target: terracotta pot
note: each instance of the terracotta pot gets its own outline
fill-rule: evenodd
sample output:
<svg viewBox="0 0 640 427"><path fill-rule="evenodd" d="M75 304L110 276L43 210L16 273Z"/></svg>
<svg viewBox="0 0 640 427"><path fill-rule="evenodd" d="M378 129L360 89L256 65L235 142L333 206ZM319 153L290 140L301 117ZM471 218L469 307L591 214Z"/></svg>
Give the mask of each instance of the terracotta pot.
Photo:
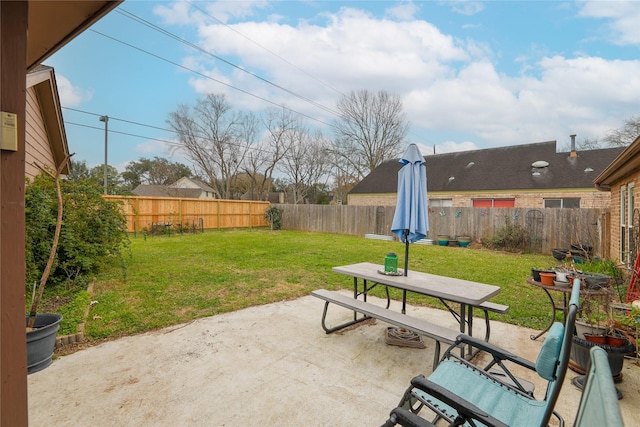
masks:
<svg viewBox="0 0 640 427"><path fill-rule="evenodd" d="M537 282L541 282L540 272L552 272L552 270L550 269L544 269L532 268L531 271L533 280Z"/></svg>
<svg viewBox="0 0 640 427"><path fill-rule="evenodd" d="M607 336L606 339L606 344L612 346L616 347L625 345L626 343L626 339L624 338L611 336Z"/></svg>
<svg viewBox="0 0 640 427"><path fill-rule="evenodd" d="M540 277L542 285L553 286L553 280L555 279L556 275L555 273L547 272L540 272Z"/></svg>
<svg viewBox="0 0 640 427"><path fill-rule="evenodd" d="M607 336L602 335L584 334L584 338L588 341L593 343L602 344L607 344Z"/></svg>
<svg viewBox="0 0 640 427"><path fill-rule="evenodd" d="M588 323L585 319L576 319L575 324L576 335L580 338L585 339L585 334L606 336L607 328L604 326L597 325Z"/></svg>

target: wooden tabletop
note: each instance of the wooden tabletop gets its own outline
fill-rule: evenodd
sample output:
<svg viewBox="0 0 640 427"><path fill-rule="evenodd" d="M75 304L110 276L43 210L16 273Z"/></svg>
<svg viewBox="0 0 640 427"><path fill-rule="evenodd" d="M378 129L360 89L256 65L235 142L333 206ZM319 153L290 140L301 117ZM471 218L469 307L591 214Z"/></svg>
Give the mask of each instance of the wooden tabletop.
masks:
<svg viewBox="0 0 640 427"><path fill-rule="evenodd" d="M396 276L386 275L378 272L385 270L382 265L365 262L356 264L335 267L331 270L337 273L371 281L404 290L464 304L476 306L498 294L502 288L497 286L420 272L409 270L406 276Z"/></svg>

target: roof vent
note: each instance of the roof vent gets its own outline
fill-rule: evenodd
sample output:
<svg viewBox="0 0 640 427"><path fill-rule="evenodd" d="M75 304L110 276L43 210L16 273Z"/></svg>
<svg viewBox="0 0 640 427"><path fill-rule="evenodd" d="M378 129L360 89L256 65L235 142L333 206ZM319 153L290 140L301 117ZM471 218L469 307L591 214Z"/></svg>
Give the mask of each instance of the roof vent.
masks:
<svg viewBox="0 0 640 427"><path fill-rule="evenodd" d="M539 176L541 175L540 172L536 171L535 171L531 174L534 176Z"/></svg>
<svg viewBox="0 0 640 427"><path fill-rule="evenodd" d="M449 182L453 181L454 179L455 181L455 177L451 176L450 178L449 176Z"/></svg>
<svg viewBox="0 0 640 427"><path fill-rule="evenodd" d="M475 162L472 161L470 162L466 165L466 168L469 168L475 165Z"/></svg>
<svg viewBox="0 0 640 427"><path fill-rule="evenodd" d="M594 169L590 167L588 167L584 169L585 174L586 173L595 171L594 170Z"/></svg>
<svg viewBox="0 0 640 427"><path fill-rule="evenodd" d="M540 160L532 163L532 167L537 168L543 168L549 166L549 163L546 161Z"/></svg>

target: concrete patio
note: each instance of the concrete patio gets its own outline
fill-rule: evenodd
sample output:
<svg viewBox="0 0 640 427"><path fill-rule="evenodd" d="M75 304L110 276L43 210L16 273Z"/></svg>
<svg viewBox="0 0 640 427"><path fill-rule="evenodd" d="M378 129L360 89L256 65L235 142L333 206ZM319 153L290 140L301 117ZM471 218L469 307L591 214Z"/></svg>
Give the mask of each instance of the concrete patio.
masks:
<svg viewBox="0 0 640 427"><path fill-rule="evenodd" d="M387 324L372 320L342 332L326 335L319 324L324 302L310 296L295 300L280 302L207 318L153 332L103 343L54 360L51 366L28 377L29 421L30 426L251 426L268 425L349 426L375 426L383 423L415 374L431 372L434 342L426 340L426 350L385 345L383 334ZM534 330L492 321L492 342L534 361L542 342L529 340ZM617 386L624 396L619 402L626 426L640 425L640 368L634 360L625 360L622 381ZM556 409L571 426L581 392L569 382L578 375L570 369ZM454 328L458 325L448 312L434 309L408 307L408 314L431 319ZM330 306L330 320L337 322L349 319L348 311ZM522 376L536 383L537 394L544 390L544 384L528 374ZM476 322L478 330L483 323Z"/></svg>

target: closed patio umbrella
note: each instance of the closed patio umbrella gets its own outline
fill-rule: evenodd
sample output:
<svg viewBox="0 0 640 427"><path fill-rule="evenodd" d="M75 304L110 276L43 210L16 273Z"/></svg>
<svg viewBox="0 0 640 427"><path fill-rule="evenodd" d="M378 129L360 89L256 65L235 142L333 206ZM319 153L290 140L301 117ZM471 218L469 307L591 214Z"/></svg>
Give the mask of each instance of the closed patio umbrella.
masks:
<svg viewBox="0 0 640 427"><path fill-rule="evenodd" d="M424 158L415 144L411 144L399 161L404 164L398 173L398 188L396 208L392 224L391 231L398 236L405 245L404 273L406 277L408 269L409 244L425 238L428 230L427 189L426 168ZM403 298L403 313L405 312L406 298L406 292Z"/></svg>

